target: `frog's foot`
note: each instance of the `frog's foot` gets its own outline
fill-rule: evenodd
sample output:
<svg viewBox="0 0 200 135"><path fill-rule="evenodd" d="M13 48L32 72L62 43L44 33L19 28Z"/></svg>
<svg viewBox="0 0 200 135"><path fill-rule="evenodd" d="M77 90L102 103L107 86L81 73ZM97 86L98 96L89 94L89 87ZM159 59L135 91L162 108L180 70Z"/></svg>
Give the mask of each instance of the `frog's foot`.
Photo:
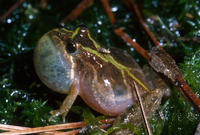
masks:
<svg viewBox="0 0 200 135"><path fill-rule="evenodd" d="M71 107L75 100L78 95L79 91L76 89L75 89L74 85L71 85L70 88L68 95L67 95L62 104L58 110L54 110L50 112L52 115L49 120L51 121L54 117L62 115L63 122L65 122L65 118L67 115Z"/></svg>
<svg viewBox="0 0 200 135"><path fill-rule="evenodd" d="M50 116L49 121L52 121L54 117L60 116L61 114L62 118L64 124L65 123L65 119L68 113L69 112L65 110L64 112L62 109L58 109L56 110L50 111L51 117Z"/></svg>

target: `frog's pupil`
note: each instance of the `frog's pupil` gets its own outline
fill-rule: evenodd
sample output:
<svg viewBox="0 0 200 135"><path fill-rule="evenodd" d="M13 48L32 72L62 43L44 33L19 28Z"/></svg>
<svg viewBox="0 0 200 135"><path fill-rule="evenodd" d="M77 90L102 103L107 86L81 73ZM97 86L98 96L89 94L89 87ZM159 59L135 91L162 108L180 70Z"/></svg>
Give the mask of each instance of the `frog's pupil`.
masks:
<svg viewBox="0 0 200 135"><path fill-rule="evenodd" d="M66 47L66 51L69 53L74 53L76 50L76 45L70 41L67 41Z"/></svg>

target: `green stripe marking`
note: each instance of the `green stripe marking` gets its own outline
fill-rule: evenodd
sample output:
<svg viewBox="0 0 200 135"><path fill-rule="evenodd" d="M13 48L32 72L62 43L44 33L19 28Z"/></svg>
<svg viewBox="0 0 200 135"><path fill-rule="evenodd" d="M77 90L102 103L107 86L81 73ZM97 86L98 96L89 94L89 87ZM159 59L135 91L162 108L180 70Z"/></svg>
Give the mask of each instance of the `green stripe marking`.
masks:
<svg viewBox="0 0 200 135"><path fill-rule="evenodd" d="M87 47L85 47L82 45L81 44L82 49L83 49L90 53L95 55L100 58L105 62L108 62L112 64L121 71L121 72L124 78L124 72L128 73L129 76L133 79L147 91L150 91L139 79L132 74L130 70L132 69L130 68L129 68L123 65L118 62L110 55L105 55L101 54L97 51Z"/></svg>
<svg viewBox="0 0 200 135"><path fill-rule="evenodd" d="M132 74L130 70L132 69L130 68L129 68L123 65L118 62L110 55L106 54L102 54L97 51L102 47L91 37L91 36L89 32L88 33L88 37L93 43L93 44L97 50L94 50L90 48L86 47L84 47L84 46L80 44L80 45L82 48L83 49L90 53L95 55L101 59L105 62L108 62L112 64L121 71L123 78L125 77L124 75L124 71L125 72L134 80L147 91L149 92L150 91L148 87L143 84L137 77ZM80 29L81 28L77 28L73 33L73 36L72 34L71 39L73 39L78 33Z"/></svg>

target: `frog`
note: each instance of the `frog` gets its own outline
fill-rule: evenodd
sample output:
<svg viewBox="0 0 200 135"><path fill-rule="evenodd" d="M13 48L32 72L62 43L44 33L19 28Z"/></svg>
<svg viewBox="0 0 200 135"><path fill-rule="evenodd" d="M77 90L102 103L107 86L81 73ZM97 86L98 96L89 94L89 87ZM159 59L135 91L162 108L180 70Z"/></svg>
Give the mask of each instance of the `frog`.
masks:
<svg viewBox="0 0 200 135"><path fill-rule="evenodd" d="M146 81L145 77L142 70L132 56L121 49L103 46L93 38L88 28L84 26L79 26L75 30L71 30L64 28L56 28L43 35L36 45L34 52L34 62L35 70L40 79L46 86L55 91L67 95L59 109L51 111L52 116L57 116L61 115L64 120L77 97L80 96L86 104L94 110L106 116L117 116L123 112L127 108L137 103L137 98L134 91L137 87L141 96L152 93L153 89Z"/></svg>

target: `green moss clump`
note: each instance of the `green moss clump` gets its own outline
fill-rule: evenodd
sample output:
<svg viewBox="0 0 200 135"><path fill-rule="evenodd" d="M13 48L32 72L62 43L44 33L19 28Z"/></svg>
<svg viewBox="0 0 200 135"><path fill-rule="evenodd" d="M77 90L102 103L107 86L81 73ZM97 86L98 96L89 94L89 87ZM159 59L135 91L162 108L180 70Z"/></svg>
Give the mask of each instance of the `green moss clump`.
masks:
<svg viewBox="0 0 200 135"><path fill-rule="evenodd" d="M53 109L48 106L46 106L46 101L43 101L39 99L32 97L27 91L18 89L14 89L10 88L12 82L8 79L4 78L3 80L1 77L0 82L1 86L0 91L0 105L1 103L0 110L0 123L4 124L8 124L26 126L30 127L43 126L50 124L54 124L59 122L59 119L53 121L55 122L49 122L49 118L50 116L49 111Z"/></svg>
<svg viewBox="0 0 200 135"><path fill-rule="evenodd" d="M181 68L183 73L183 77L187 80L187 82L191 87L197 95L199 98L200 96L200 84L199 86L200 82L200 49L197 49L199 50L195 50L197 51L193 53L191 52L189 52L193 54L191 55L190 53L190 56L185 58L188 60L184 61L184 64L181 64Z"/></svg>

